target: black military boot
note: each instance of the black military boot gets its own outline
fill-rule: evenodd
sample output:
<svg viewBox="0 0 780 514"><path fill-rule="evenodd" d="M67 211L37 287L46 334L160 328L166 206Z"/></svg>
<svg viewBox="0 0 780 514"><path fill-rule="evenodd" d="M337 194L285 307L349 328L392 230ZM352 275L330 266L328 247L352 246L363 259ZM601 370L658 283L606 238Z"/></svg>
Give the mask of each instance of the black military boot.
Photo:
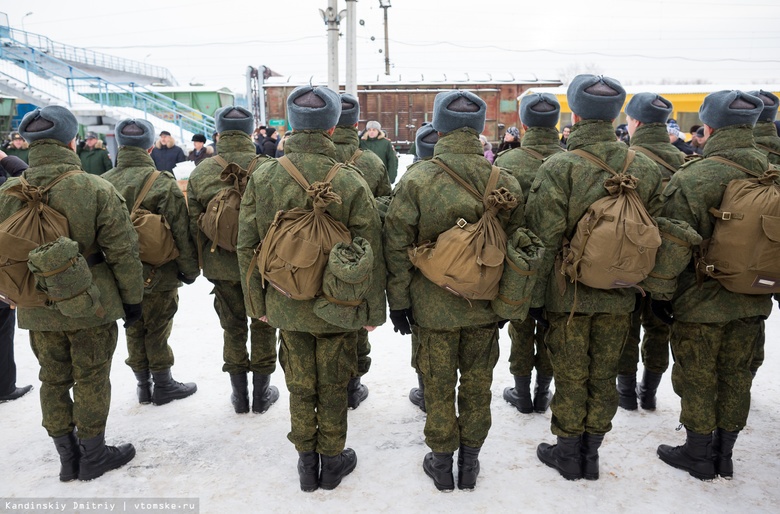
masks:
<svg viewBox="0 0 780 514"><path fill-rule="evenodd" d="M534 412L534 406L531 397L530 389L531 375L527 376L514 376L515 386L514 388L505 388L503 392L503 398L509 403L522 413L526 414Z"/></svg>
<svg viewBox="0 0 780 514"><path fill-rule="evenodd" d="M730 481L733 477L733 468L732 453L733 447L738 437L739 432L730 432L718 427L713 433L713 443L712 447L714 458L716 474Z"/></svg>
<svg viewBox="0 0 780 514"><path fill-rule="evenodd" d="M410 389L409 398L412 403L417 406L424 412L426 412L424 393L424 386L422 374L417 373L418 381L418 387Z"/></svg>
<svg viewBox="0 0 780 514"><path fill-rule="evenodd" d="M712 433L703 435L687 430L687 436L686 443L681 446L673 447L666 445L660 445L657 450L658 457L670 466L687 471L693 476L701 480L713 480L716 476L715 465L712 449Z"/></svg>
<svg viewBox="0 0 780 514"><path fill-rule="evenodd" d="M636 376L635 375L617 375L617 391L619 395L619 407L629 411L637 410Z"/></svg>
<svg viewBox="0 0 780 514"><path fill-rule="evenodd" d="M430 452L425 455L423 463L423 469L426 474L433 479L434 484L439 491L450 491L454 490L454 480L452 468L453 466L453 452L444 453L434 452Z"/></svg>
<svg viewBox="0 0 780 514"><path fill-rule="evenodd" d="M555 469L567 480L577 480L582 478L581 436L569 437L565 437L557 436L557 444L553 445L542 443L537 447L537 455L540 461Z"/></svg>
<svg viewBox="0 0 780 514"><path fill-rule="evenodd" d="M537 372L535 388L534 387L533 410L537 413L543 413L547 411L553 394L550 392L549 387L553 377L543 375Z"/></svg>
<svg viewBox="0 0 780 514"><path fill-rule="evenodd" d="M278 400L279 396L278 388L270 384L270 375L266 375L257 373L253 373L253 388L252 411L256 413L264 413Z"/></svg>
<svg viewBox="0 0 780 514"><path fill-rule="evenodd" d="M197 387L195 383L181 383L173 380L170 368L159 372L152 372L154 387L152 393L152 403L155 405L163 405L175 400L182 399L192 395L197 391Z"/></svg>
<svg viewBox="0 0 780 514"><path fill-rule="evenodd" d="M458 466L458 488L462 490L467 489L471 490L475 488L477 477L480 470L480 466L478 458L480 450L481 449L460 445L457 462Z"/></svg>
<svg viewBox="0 0 780 514"><path fill-rule="evenodd" d="M104 438L104 432L90 439L81 439L79 443L80 457L79 464L78 479L84 481L91 480L100 477L106 472L121 467L133 459L135 455L135 449L132 444L128 443L117 446L106 446Z"/></svg>
<svg viewBox="0 0 780 514"><path fill-rule="evenodd" d="M354 377L349 380L347 391L348 393L348 409L356 409L368 396L368 387L360 383L360 377Z"/></svg>
<svg viewBox="0 0 780 514"><path fill-rule="evenodd" d="M235 410L235 412L240 414L249 412L249 404L248 381L246 372L243 372L235 374L231 374L230 379L232 387L231 402Z"/></svg>
<svg viewBox="0 0 780 514"><path fill-rule="evenodd" d="M297 466L300 482L301 491L310 492L317 490L319 486L319 478L320 458L319 454L313 451L299 452L299 458Z"/></svg>
<svg viewBox="0 0 780 514"><path fill-rule="evenodd" d="M320 455L321 467L319 484L323 489L330 490L335 489L341 482L343 478L349 474L355 469L357 461L356 453L350 448L345 448L339 455L333 456Z"/></svg>
<svg viewBox="0 0 780 514"><path fill-rule="evenodd" d="M649 410L656 410L656 392L663 375L662 373L656 373L645 369L643 375L641 383L637 385L636 391L642 409Z"/></svg>
<svg viewBox="0 0 780 514"><path fill-rule="evenodd" d="M59 477L61 482L66 482L74 480L79 476L79 461L80 457L79 448L79 443L74 430L70 433L59 437L53 438L54 443L60 458L61 467Z"/></svg>
<svg viewBox="0 0 780 514"><path fill-rule="evenodd" d="M149 369L141 371L135 371L134 374L137 380L137 396L140 404L148 404L152 402L152 378Z"/></svg>
<svg viewBox="0 0 780 514"><path fill-rule="evenodd" d="M599 458L598 451L603 441L604 435L596 435L585 432L582 437L581 448L583 477L587 480L598 480L599 476Z"/></svg>

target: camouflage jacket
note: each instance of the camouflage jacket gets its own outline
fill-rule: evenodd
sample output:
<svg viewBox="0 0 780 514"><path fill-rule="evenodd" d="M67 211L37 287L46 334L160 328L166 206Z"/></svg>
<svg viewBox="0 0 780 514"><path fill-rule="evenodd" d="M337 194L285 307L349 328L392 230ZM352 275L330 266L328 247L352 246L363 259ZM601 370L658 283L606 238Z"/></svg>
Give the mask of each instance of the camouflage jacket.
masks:
<svg viewBox="0 0 780 514"><path fill-rule="evenodd" d="M726 185L732 180L751 177L731 166L713 161L707 157L722 156L758 173L763 173L768 167L767 156L755 148L751 128L745 124L717 129L710 137L705 145L703 159L696 160L685 166L674 175L664 191L663 215L689 223L705 240L712 237L716 219L707 211L712 207L719 208ZM771 295L749 295L730 292L721 286L717 279L705 278L701 286L697 285L695 273L691 265L678 278L677 289L673 299L674 318L682 322L700 323L716 323L754 316L768 316L772 309Z"/></svg>
<svg viewBox="0 0 780 514"><path fill-rule="evenodd" d="M469 301L454 295L430 281L410 263L407 251L412 245L436 240L440 234L453 227L460 217L471 223L478 222L484 211L483 204L478 201L439 166L429 160L421 160L409 167L397 185L385 221L383 233L388 274L388 301L392 310L412 308L416 322L422 327L436 329L454 329L461 327L484 325L498 320L490 305L490 301L478 300ZM438 158L478 191L484 192L492 169L491 165L484 157L478 135L473 129L462 128L443 135L435 146L434 157ZM524 204L520 187L516 179L507 171L502 171L498 184L515 194L519 205L511 211L500 211L499 220L508 235L524 224Z"/></svg>
<svg viewBox="0 0 780 514"><path fill-rule="evenodd" d="M532 186L527 207L528 228L541 239L546 249L539 272L539 276L532 298L532 307L544 307L551 312L571 312L574 304L575 286L554 269L555 257L560 254L564 237L571 241L579 221L593 202L608 195L603 185L612 174L570 151L581 148L601 159L618 172L624 167L628 149L624 143L616 141L611 123L597 120L585 120L573 125L568 142L568 152L554 155L544 161ZM635 302L635 289L594 289L579 283L576 290L577 298L576 312L592 313L599 312L618 314L632 312ZM657 215L661 207L662 180L657 165L650 158L638 153L627 171L639 180L637 191L650 215ZM566 289L562 294L560 288Z"/></svg>
<svg viewBox="0 0 780 514"><path fill-rule="evenodd" d="M277 212L297 207L311 208L311 202L304 190L275 159L263 163L251 177L242 201L238 240L238 257L247 311L251 317L256 318L266 315L270 325L285 330L318 333L338 333L346 330L330 324L314 314L313 307L316 300L295 300L288 298L272 287L263 287L259 273L255 267L248 285L245 280L255 249L266 234ZM343 223L349 230L353 238L359 236L368 241L377 257L382 255L380 220L372 195L356 168L342 167L331 182L333 190L341 197L341 203L331 203L326 210L334 219ZM335 145L324 131L303 131L294 133L285 143L285 154L310 183L323 180L335 161ZM368 309L368 325L377 326L384 323L386 315L384 290L386 273L383 258L374 258L371 289L366 298Z"/></svg>
<svg viewBox="0 0 780 514"><path fill-rule="evenodd" d="M137 238L122 197L110 183L97 176L83 173L68 178L56 185L49 193L48 205L65 216L69 221L70 238L78 243L80 252L89 254L102 250L106 261L91 267L93 282L100 290L100 300L105 311L105 317L70 318L63 315L54 307L18 308L19 327L35 331L64 331L85 329L106 324L124 316L123 304L140 304L143 297L142 265L139 259ZM80 168L81 163L77 154L58 141L51 139L34 141L30 147L30 166L23 175L31 185L45 186L63 173ZM19 178L10 178L0 189L0 221L4 220L22 208L22 201L2 193L8 188L18 183Z"/></svg>
<svg viewBox="0 0 780 514"><path fill-rule="evenodd" d="M385 166L381 159L371 150L364 149L360 157L353 163L367 183L374 197L389 196L392 191ZM359 148L359 139L357 130L353 127L336 127L332 139L336 147L336 161L341 162L347 162Z"/></svg>
<svg viewBox="0 0 780 514"><path fill-rule="evenodd" d="M191 239L189 220L185 199L174 178L169 172L161 172L140 207L156 214L162 214L169 225L180 255L177 259L161 266L155 270L150 287L145 287L145 292L172 290L182 285L176 275L180 271L186 276L195 278L199 273L196 249ZM128 146L119 148L116 167L101 176L112 183L125 199L127 208L132 209L137 199L137 195L143 187L146 181L155 170L154 162L144 149ZM151 266L144 264L144 277L150 277Z"/></svg>
<svg viewBox="0 0 780 514"><path fill-rule="evenodd" d="M669 137L665 123L652 123L640 125L635 132L630 141L632 148L641 147L651 152L671 166L677 169L684 164L685 154L669 142ZM660 163L656 163L664 181L668 182L673 173Z"/></svg>
<svg viewBox="0 0 780 514"><path fill-rule="evenodd" d="M237 254L217 246L215 252L210 251L211 242L198 227L198 219L205 210L209 202L219 191L228 185L219 179L223 168L212 156L199 163L189 177L187 189L191 237L199 251L202 262L203 273L206 278L215 280L240 281ZM256 148L249 135L241 131L232 130L221 133L217 145L218 154L228 162L234 162L245 169L256 156ZM269 159L264 157L259 163Z"/></svg>
<svg viewBox="0 0 780 514"><path fill-rule="evenodd" d="M753 131L755 142L759 149L768 155L768 159L770 164L780 165L780 139L774 122L759 122L755 124Z"/></svg>
<svg viewBox="0 0 780 514"><path fill-rule="evenodd" d="M526 133L521 142L521 147L502 151L497 157L494 164L510 171L520 184L526 201L532 184L537 172L543 161L525 151L529 149L540 154L545 158L551 155L564 152L560 145L556 128L538 127L531 127Z"/></svg>

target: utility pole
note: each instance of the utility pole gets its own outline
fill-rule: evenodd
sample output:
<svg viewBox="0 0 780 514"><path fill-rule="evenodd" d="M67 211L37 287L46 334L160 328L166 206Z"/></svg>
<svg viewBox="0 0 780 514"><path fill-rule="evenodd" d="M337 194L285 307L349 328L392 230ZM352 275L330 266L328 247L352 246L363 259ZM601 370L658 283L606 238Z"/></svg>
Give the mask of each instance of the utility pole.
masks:
<svg viewBox="0 0 780 514"><path fill-rule="evenodd" d="M346 58L346 65L347 69L346 76L346 85L345 89L346 93L350 94L357 98L357 84L356 41L356 26L357 22L356 11L356 6L357 0L346 0L347 10L347 27Z"/></svg>
<svg viewBox="0 0 780 514"><path fill-rule="evenodd" d="M385 46L384 50L385 56L385 74L389 76L390 74L389 42L388 41L388 14L387 10L391 7L391 0L379 0L380 6L384 11L384 38Z"/></svg>
<svg viewBox="0 0 780 514"><path fill-rule="evenodd" d="M328 0L328 6L327 11L319 10L324 22L327 26L328 40L328 87L334 91L339 92L338 49L339 25L341 19L346 13L346 11L337 12L337 0Z"/></svg>

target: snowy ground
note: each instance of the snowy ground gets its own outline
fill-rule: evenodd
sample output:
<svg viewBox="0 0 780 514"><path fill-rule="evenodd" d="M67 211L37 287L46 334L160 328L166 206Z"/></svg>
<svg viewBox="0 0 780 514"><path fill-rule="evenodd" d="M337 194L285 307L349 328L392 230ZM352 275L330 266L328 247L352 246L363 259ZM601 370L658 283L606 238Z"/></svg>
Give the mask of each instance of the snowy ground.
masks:
<svg viewBox="0 0 780 514"><path fill-rule="evenodd" d="M422 471L424 414L407 400L408 389L415 385L415 375L409 364L410 340L394 333L389 323L371 333L373 366L364 381L371 390L367 401L349 414L348 445L358 452L358 468L335 491L300 492L296 470L296 452L285 436L289 430L288 397L281 368L271 378L281 391L281 400L265 414L235 415L229 402L229 376L221 371L222 336L209 294L210 284L202 277L193 285L181 289L181 303L170 341L176 354L175 379L197 382L199 390L193 397L161 407L136 403L134 377L123 361L127 354L122 329L112 372L112 402L107 431L108 443L133 442L138 456L126 466L91 482L59 483L57 453L41 425L36 361L29 347L26 330L16 334L18 384L35 383L35 391L21 399L0 406L0 498L199 498L200 513L285 512L520 512L777 512L780 495L780 360L774 344L780 335L780 315L769 319L767 330L767 360L754 383L752 409L748 427L741 434L735 450L735 479L702 482L663 464L654 453L659 444L681 444L685 432L677 432L679 401L672 391L668 372L659 391L658 411L619 412L601 450L601 480L569 482L536 460L536 444L554 441L549 431L550 414L522 415L502 400L501 392L511 381L508 369L509 340L504 329L501 335L501 358L495 370L492 401L493 425L480 457L482 469L475 492L439 493Z"/></svg>

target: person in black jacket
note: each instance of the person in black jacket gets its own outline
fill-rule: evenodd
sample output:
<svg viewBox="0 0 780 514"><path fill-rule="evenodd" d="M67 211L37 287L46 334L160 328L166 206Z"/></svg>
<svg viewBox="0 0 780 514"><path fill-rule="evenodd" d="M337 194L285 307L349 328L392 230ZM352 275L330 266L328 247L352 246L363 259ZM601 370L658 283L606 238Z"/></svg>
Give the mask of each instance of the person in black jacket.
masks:
<svg viewBox="0 0 780 514"><path fill-rule="evenodd" d="M262 154L266 155L272 158L276 156L276 152L278 140L279 135L275 128L270 127L266 129L266 136L262 143Z"/></svg>
<svg viewBox="0 0 780 514"><path fill-rule="evenodd" d="M16 368L14 354L15 310L0 300L0 403L17 399L26 394L32 389L32 384L20 387L16 387ZM28 166L24 161L15 156L9 156L4 152L0 150L0 186L9 178L19 176Z"/></svg>
<svg viewBox="0 0 780 514"><path fill-rule="evenodd" d="M151 156L155 164L156 169L160 171L167 171L172 172L177 163L188 160L181 148L175 144L175 140L168 131L161 131L158 140L155 144L151 154Z"/></svg>

